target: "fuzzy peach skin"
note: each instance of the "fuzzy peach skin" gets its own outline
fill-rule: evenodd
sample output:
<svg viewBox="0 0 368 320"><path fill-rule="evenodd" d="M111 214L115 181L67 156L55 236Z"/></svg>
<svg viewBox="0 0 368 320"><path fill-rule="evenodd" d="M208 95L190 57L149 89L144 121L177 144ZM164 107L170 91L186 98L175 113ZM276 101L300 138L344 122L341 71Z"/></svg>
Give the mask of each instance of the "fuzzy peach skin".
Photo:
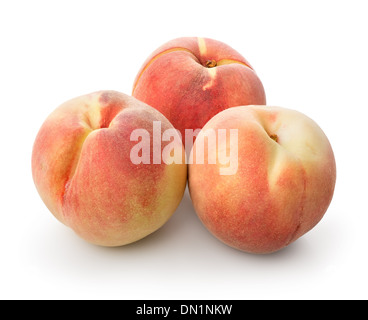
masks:
<svg viewBox="0 0 368 320"><path fill-rule="evenodd" d="M179 129L185 142L185 129L200 129L217 113L227 108L236 106L253 104L258 105L266 104L265 92L262 84L251 65L242 55L226 44L216 40L205 38L185 37L171 40L153 52L144 63L137 75L134 83L132 95L142 101L154 107L166 116L175 128Z"/></svg>
<svg viewBox="0 0 368 320"><path fill-rule="evenodd" d="M133 129L146 129L150 134L152 147L152 121L161 121L163 131L172 127L169 121L155 109L125 94L112 91L100 91L73 99L64 103L49 116L41 127L34 144L32 159L32 169L34 181L38 191L45 204L57 219L74 230L79 236L94 244L105 246L121 246L138 240L150 234L162 226L174 212L182 198L186 184L187 169L185 164L133 164L130 158L130 151L138 142L129 140ZM169 142L162 142L162 149Z"/></svg>
<svg viewBox="0 0 368 320"><path fill-rule="evenodd" d="M329 206L333 196L336 177L336 169L333 151L325 134L315 122L300 112L278 107L262 106L242 106L228 109L218 114L206 124L197 138L192 150L193 164L189 164L189 190L196 211L200 219L212 234L229 246L246 252L263 254L277 251L288 245L309 231L321 220ZM203 151L197 150L196 145L205 138L204 132L209 129L238 129L238 171L232 175L220 175L219 169L224 166L217 159L216 164L196 164L197 155L202 152L206 160L209 151L207 142ZM229 133L225 144L217 146L226 150L230 154Z"/></svg>

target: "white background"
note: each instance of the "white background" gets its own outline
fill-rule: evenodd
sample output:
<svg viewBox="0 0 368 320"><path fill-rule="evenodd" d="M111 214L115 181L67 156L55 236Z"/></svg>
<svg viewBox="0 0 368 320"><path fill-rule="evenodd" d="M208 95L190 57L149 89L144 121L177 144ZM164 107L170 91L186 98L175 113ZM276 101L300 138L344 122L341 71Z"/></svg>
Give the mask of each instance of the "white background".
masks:
<svg viewBox="0 0 368 320"><path fill-rule="evenodd" d="M0 299L368 299L368 182L368 130L367 126L368 104L368 25L366 1L166 1L0 1L0 92L1 96L0 129L1 148L0 167ZM337 182L334 198L323 220L309 233L282 251L264 256L246 254L223 245L206 231L197 218L187 192L173 218L156 233L134 244L115 249L96 247L85 242L56 220L43 204L33 184L31 173L31 151L36 134L47 115L63 102L73 97L103 89L111 89L130 94L135 75L147 56L161 44L180 36L210 37L225 42L241 53L253 65L266 90L268 104L300 110L316 121L330 139L337 160Z"/></svg>

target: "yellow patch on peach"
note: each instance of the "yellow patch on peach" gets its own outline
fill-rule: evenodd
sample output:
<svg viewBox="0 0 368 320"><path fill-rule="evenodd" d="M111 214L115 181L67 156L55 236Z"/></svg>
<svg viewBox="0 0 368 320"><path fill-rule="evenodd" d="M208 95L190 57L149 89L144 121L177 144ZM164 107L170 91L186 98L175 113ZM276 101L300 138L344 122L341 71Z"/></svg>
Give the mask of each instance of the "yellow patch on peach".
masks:
<svg viewBox="0 0 368 320"><path fill-rule="evenodd" d="M208 53L207 52L206 40L203 38L198 37L197 42L198 40L198 46L200 54L200 55L204 56Z"/></svg>
<svg viewBox="0 0 368 320"><path fill-rule="evenodd" d="M208 74L210 78L208 82L202 87L202 90L205 91L208 89L212 88L214 86L217 72L217 69L215 68L212 68L208 69Z"/></svg>

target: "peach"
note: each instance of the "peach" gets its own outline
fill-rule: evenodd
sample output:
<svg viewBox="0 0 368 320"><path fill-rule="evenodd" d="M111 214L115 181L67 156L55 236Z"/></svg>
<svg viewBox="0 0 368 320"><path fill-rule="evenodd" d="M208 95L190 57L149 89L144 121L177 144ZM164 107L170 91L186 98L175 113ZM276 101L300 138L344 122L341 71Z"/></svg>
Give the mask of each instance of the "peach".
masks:
<svg viewBox="0 0 368 320"><path fill-rule="evenodd" d="M175 128L179 129L185 142L185 129L201 129L215 114L229 107L254 104L261 105L266 103L264 88L253 68L243 56L226 44L216 40L205 38L185 37L171 40L153 52L144 63L137 75L134 83L132 95L142 101L154 107L166 116Z"/></svg>
<svg viewBox="0 0 368 320"><path fill-rule="evenodd" d="M152 122L160 121L163 129L172 129L171 123L155 109L127 95L113 91L101 91L75 98L62 104L46 119L35 140L32 157L32 171L35 184L41 197L48 208L58 220L74 230L79 236L94 244L105 246L120 246L139 240L160 228L173 214L182 198L186 184L187 169L185 164L175 163L167 164L163 162L159 164L134 164L131 160L130 152L137 142L131 141L131 133L136 129L143 129L152 135ZM140 142L152 144L152 139ZM162 149L170 142L163 142ZM180 148L184 149L179 137Z"/></svg>
<svg viewBox="0 0 368 320"><path fill-rule="evenodd" d="M228 109L219 113L206 124L197 137L192 150L193 163L189 165L189 188L194 207L200 219L212 234L226 244L240 250L252 253L270 253L282 249L309 231L321 220L328 208L333 196L336 176L336 169L333 151L328 139L320 127L311 119L299 112L279 107L261 106L241 106ZM226 167L225 162L220 163L218 157L211 163L196 163L196 159L203 157L206 160L210 154L217 154L224 151L228 154L236 154L237 167L232 174L222 174L220 169ZM217 131L222 130L237 129L237 139L231 143L228 132L226 138L216 144L206 144L206 131L211 130ZM202 149L196 146L203 143L206 147Z"/></svg>

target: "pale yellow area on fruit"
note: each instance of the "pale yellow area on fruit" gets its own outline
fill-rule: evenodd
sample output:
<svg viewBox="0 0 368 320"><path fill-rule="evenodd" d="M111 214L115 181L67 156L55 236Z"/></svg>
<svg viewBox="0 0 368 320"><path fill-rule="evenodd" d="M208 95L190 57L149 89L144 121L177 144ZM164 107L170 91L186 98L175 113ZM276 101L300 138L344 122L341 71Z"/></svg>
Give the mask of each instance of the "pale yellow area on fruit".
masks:
<svg viewBox="0 0 368 320"><path fill-rule="evenodd" d="M314 121L305 115L297 111L278 107L251 106L258 116L257 119L265 131L265 135L268 135L270 147L270 159L268 171L269 183L272 187L277 181L284 168L292 163L300 162L304 169L308 171L310 164L322 161L326 157L326 153L329 149L329 143L324 133ZM272 135L277 135L277 142L271 138Z"/></svg>
<svg viewBox="0 0 368 320"><path fill-rule="evenodd" d="M235 60L229 59L224 59L217 61L217 66L221 66L230 64L234 64L234 63L243 65L251 69L252 69L251 67L243 62Z"/></svg>
<svg viewBox="0 0 368 320"><path fill-rule="evenodd" d="M80 115L80 123L83 127L91 130L95 130L100 128L101 114L101 105L99 101L100 94L90 94L92 95L85 96L83 102L84 108L82 108L80 112L82 112Z"/></svg>
<svg viewBox="0 0 368 320"><path fill-rule="evenodd" d="M180 203L184 193L186 187L187 175L187 166L184 161L182 164L173 164L167 165L165 170L165 174L167 178L163 179L165 183L162 187L162 192L157 202L157 210L160 214L161 218L160 219L163 223L167 221L175 211Z"/></svg>
<svg viewBox="0 0 368 320"><path fill-rule="evenodd" d="M80 138L76 152L77 152L71 165L69 176L69 182L73 177L75 172L79 161L82 148L87 138L91 138L94 132L96 135L96 130L100 129L101 113L101 105L99 101L100 94L93 94L85 97L85 99L90 99L86 103L79 116L80 118L80 125L85 128L85 132Z"/></svg>
<svg viewBox="0 0 368 320"><path fill-rule="evenodd" d="M98 103L93 103L95 104L91 104L86 115L89 119L92 131L100 128L101 118L101 113L100 104Z"/></svg>
<svg viewBox="0 0 368 320"><path fill-rule="evenodd" d="M68 181L66 184L66 188L74 176L76 170L79 162L83 146L86 140L91 134L93 130L91 130L87 128L84 134L79 138L77 143L76 144L75 154L73 160L70 164L70 169L69 174Z"/></svg>
<svg viewBox="0 0 368 320"><path fill-rule="evenodd" d="M217 71L217 69L215 68L208 68L208 73L210 77L210 79L202 88L203 91L205 91L213 86L215 82Z"/></svg>
<svg viewBox="0 0 368 320"><path fill-rule="evenodd" d="M203 38L198 37L198 45L201 56L203 56L207 54L207 47L205 41L205 39Z"/></svg>
<svg viewBox="0 0 368 320"><path fill-rule="evenodd" d="M329 143L325 135L318 125L311 119L305 115L293 110L285 109L279 113L274 123L270 124L269 132L277 135L279 144L299 159L305 162L316 161L325 157L326 151L329 147Z"/></svg>
<svg viewBox="0 0 368 320"><path fill-rule="evenodd" d="M281 175L285 174L285 170L287 169L300 167L302 165L302 161L296 157L286 149L276 143L271 141L273 145L269 154L270 158L268 166L268 180L269 186L271 190L276 186L279 179L280 179Z"/></svg>

